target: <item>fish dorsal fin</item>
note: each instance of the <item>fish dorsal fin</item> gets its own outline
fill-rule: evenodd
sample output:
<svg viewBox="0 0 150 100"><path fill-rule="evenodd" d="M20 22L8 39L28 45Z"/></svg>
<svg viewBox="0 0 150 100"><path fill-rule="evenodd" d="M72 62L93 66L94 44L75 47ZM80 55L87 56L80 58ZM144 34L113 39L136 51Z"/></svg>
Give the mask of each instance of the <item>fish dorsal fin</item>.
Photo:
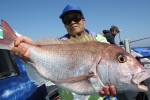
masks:
<svg viewBox="0 0 150 100"><path fill-rule="evenodd" d="M76 43L89 42L96 41L96 38L90 34L82 34L81 36L71 37L70 39L64 40L59 39L55 38L44 38L36 42L37 45L43 45L56 44L72 44Z"/></svg>
<svg viewBox="0 0 150 100"><path fill-rule="evenodd" d="M35 42L36 45L43 45L56 44L62 44L63 43L60 39L54 38L44 38Z"/></svg>
<svg viewBox="0 0 150 100"><path fill-rule="evenodd" d="M82 34L81 36L77 36L74 38L75 37L71 37L71 38L66 40L65 42L70 44L71 43L78 43L87 42L96 41L96 38L90 34Z"/></svg>

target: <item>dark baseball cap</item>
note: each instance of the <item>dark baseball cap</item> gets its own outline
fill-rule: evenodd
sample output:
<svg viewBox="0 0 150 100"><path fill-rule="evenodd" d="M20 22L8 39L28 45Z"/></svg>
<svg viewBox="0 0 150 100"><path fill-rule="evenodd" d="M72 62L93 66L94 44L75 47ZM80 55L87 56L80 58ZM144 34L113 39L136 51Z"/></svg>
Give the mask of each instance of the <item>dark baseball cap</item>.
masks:
<svg viewBox="0 0 150 100"><path fill-rule="evenodd" d="M116 26L111 26L110 31L117 30L115 31L120 32L119 28Z"/></svg>

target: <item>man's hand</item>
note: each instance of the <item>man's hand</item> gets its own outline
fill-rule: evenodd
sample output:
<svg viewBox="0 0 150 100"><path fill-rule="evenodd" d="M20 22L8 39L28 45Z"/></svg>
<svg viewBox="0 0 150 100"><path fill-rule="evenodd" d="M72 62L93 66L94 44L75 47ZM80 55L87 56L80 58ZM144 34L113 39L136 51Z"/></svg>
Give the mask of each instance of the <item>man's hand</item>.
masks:
<svg viewBox="0 0 150 100"><path fill-rule="evenodd" d="M12 48L11 53L11 54L19 56L19 57L25 61L27 61L29 57L30 53L28 49L28 46L24 43L33 44L34 44L33 40L27 37L23 36L20 37L15 39L14 43L15 47Z"/></svg>
<svg viewBox="0 0 150 100"><path fill-rule="evenodd" d="M116 90L114 86L105 86L102 91L99 92L100 97L101 96L105 96L109 97L110 96L114 96L115 98L116 94Z"/></svg>
<svg viewBox="0 0 150 100"><path fill-rule="evenodd" d="M23 43L20 43L17 47L13 47L11 51L11 54L15 55L21 58L22 60L27 61L29 57L30 53L28 49L28 47L25 47L27 46Z"/></svg>
<svg viewBox="0 0 150 100"><path fill-rule="evenodd" d="M34 41L31 39L25 36L21 36L21 37L16 38L14 42L15 47L16 47L22 42L30 44L34 44Z"/></svg>

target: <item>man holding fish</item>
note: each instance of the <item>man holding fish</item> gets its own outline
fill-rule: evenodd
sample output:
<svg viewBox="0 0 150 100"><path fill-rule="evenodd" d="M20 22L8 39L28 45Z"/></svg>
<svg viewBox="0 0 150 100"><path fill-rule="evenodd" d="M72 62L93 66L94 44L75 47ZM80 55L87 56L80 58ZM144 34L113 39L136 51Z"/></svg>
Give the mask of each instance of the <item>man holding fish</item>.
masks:
<svg viewBox="0 0 150 100"><path fill-rule="evenodd" d="M61 15L60 16L65 27L68 32L67 34L60 38L61 39L65 40L66 39L73 37L80 36L82 34L93 34L91 35L96 36L97 40L101 42L107 42L107 40L103 37L98 34L98 35L95 33L89 30L85 29L85 19L81 10L78 6L74 5L67 5L64 9ZM16 48L15 46L11 51L11 53L16 55L23 59L23 60L27 61L29 57L30 53L28 49L29 48L25 46L27 45L23 45L19 43L23 42L32 44L33 42L33 40L27 37L23 36L20 37L15 40L15 44ZM114 86L105 86L102 92L101 90L99 94L102 96L108 96L112 95L114 96L116 95L116 91ZM61 91L63 91L62 88ZM64 97L60 97L62 98ZM61 99L63 100L65 99Z"/></svg>
<svg viewBox="0 0 150 100"><path fill-rule="evenodd" d="M104 37L89 30L85 29L85 19L81 10L78 6L74 5L67 5L60 16L65 27L68 32L68 33L59 39L64 40L69 40L66 42L71 42L69 41L70 39L73 43L72 38L76 38L73 40L82 40L79 38L83 37L83 40L87 41L86 38L94 40L95 38L85 34L90 34L95 37L98 42L88 42L84 44L84 45L94 47L94 51L93 49L89 47L91 51L89 52L85 52L89 54L87 54L82 57L85 57L85 61L81 62L77 60L78 58L74 59L74 60L78 61L78 65L83 65L81 69L85 67L84 71L88 67L88 74L90 75L85 75L85 73L79 72L81 73L78 77L78 72L77 75L76 77L67 76L63 77L59 76L58 80L54 78L55 79L52 79L56 85L59 85L68 89L69 90L72 88L70 87L66 85L70 82L74 85L69 85L72 86L77 86L73 88L76 89L71 91L76 91L80 94L87 94L98 93L99 90L99 96L116 96L116 87L118 91L134 90L137 91L146 91L147 89L146 87L139 83L144 80L150 76L143 68L134 57L133 57L118 46L107 44L108 43ZM15 39L15 45L16 46L11 49L11 53L16 55L26 61L30 58L30 56L34 58L34 52L31 52L30 48L25 43L31 44L35 44L33 40L27 37L23 36L20 37ZM60 89L60 95L61 100L70 100L69 98L73 99L72 95L67 95L67 92L65 96L62 94L67 90ZM82 46L83 44L74 44L77 45L73 48L68 48L71 49L69 52L74 53L70 51L76 49L82 54L81 49L87 50L88 49ZM98 100L103 99L98 97L98 95L93 95L88 99L91 100ZM88 84L81 90L82 92L78 88L79 85L78 82L82 84ZM70 69L75 70L73 69L77 66L70 65L72 66L66 66L66 67L70 67L66 70ZM91 56L90 60L86 60L86 56L88 56L88 59L90 55ZM76 99L79 95L74 94L74 95ZM59 82L68 82L68 83L62 84ZM96 62L96 66L91 64L93 64L93 62ZM68 64L76 63L71 61ZM40 72L44 77L45 73ZM41 45L41 48L45 48L46 49L45 47ZM106 85L108 84L111 86L104 86L105 84ZM62 44L58 47L62 48ZM106 68L107 68L112 70L106 70ZM103 75L107 73L110 75ZM105 43L99 43L101 42L107 42ZM84 48L78 48L78 46ZM95 56L95 55L99 54L99 56ZM60 51L59 48L56 50ZM95 48L96 46L96 52L95 50L94 52ZM64 46L68 47L68 45ZM101 52L97 51L100 50ZM94 57L92 56L93 53ZM54 41L57 42L59 41ZM6 43L8 42L3 42ZM113 50L115 49L116 51ZM74 56L75 57L76 53ZM90 62L85 62L88 61ZM125 70L120 70L123 69ZM88 77L88 82L87 80ZM102 89L103 86L103 90Z"/></svg>

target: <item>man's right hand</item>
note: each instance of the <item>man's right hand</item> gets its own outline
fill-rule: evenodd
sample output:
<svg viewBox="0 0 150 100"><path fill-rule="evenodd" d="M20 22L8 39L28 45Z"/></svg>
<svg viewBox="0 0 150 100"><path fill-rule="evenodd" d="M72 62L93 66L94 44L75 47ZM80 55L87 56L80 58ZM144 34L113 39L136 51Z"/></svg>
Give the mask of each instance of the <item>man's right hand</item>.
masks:
<svg viewBox="0 0 150 100"><path fill-rule="evenodd" d="M117 95L116 90L116 88L112 85L110 86L105 86L102 91L99 92L100 97L101 96L105 96L107 97L111 96L115 97Z"/></svg>
<svg viewBox="0 0 150 100"><path fill-rule="evenodd" d="M14 42L14 46L11 51L11 54L19 56L22 60L27 61L29 57L30 53L28 49L28 46L24 43L33 44L34 44L34 41L31 39L27 37L23 36L16 38Z"/></svg>

